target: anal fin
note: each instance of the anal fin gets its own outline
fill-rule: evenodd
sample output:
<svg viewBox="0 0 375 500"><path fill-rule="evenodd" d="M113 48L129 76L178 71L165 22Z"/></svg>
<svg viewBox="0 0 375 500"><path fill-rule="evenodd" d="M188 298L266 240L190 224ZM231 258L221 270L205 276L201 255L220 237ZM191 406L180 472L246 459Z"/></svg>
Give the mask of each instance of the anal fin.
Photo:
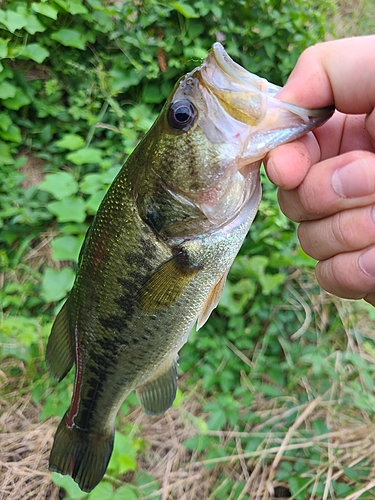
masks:
<svg viewBox="0 0 375 500"><path fill-rule="evenodd" d="M141 289L137 298L139 304L142 309L147 312L152 312L163 309L166 309L176 302L184 290L200 269L199 267L191 267L188 261L188 257L184 252L180 252L162 264L152 275L146 282Z"/></svg>
<svg viewBox="0 0 375 500"><path fill-rule="evenodd" d="M177 387L177 357L173 362L166 365L150 380L136 389L138 400L144 412L149 415L159 415L163 413L172 405L176 395Z"/></svg>
<svg viewBox="0 0 375 500"><path fill-rule="evenodd" d="M222 277L218 280L211 290L200 312L197 322L196 330L200 329L205 323L208 319L212 311L217 305L219 301L225 285L229 269L227 269L224 273Z"/></svg>
<svg viewBox="0 0 375 500"><path fill-rule="evenodd" d="M74 362L74 338L70 332L68 316L69 308L69 298L63 306L56 318L51 330L46 349L46 362L49 370L53 377L59 380L63 379L72 367Z"/></svg>

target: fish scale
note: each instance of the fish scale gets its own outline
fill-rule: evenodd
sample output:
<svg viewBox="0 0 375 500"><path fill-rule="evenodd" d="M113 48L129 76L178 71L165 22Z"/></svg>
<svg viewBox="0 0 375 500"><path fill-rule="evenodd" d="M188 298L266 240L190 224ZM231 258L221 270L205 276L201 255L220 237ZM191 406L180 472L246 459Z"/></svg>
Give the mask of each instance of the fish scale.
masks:
<svg viewBox="0 0 375 500"><path fill-rule="evenodd" d="M83 491L91 491L104 475L113 448L114 422L119 407L130 392L135 389L141 406L147 414L156 415L163 413L172 405L177 389L177 366L178 354L194 324L201 328L218 302L230 267L242 244L258 209L261 193L259 168L261 160L271 148L300 136L321 124L331 116L333 109L307 110L275 99L277 87L250 73L230 59L221 45L217 43L203 63L178 82L155 123L128 159L108 191L86 236L80 255L76 279L69 297L55 320L47 345L46 360L51 373L60 381L75 364L76 372L72 401L56 432L50 458L50 470L71 475Z"/></svg>

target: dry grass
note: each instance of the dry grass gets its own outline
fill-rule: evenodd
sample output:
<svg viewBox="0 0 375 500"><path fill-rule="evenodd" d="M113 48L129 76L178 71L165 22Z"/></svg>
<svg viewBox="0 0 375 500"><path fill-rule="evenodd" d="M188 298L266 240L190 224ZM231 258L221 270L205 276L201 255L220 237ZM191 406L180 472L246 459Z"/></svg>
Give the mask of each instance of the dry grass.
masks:
<svg viewBox="0 0 375 500"><path fill-rule="evenodd" d="M335 483L350 483L352 493L344 500L354 500L367 493L367 498L375 498L375 425L368 413L354 404L343 404L345 393L345 380L335 378L326 394L319 394L309 373L300 380L300 389L308 396L305 404L290 396L268 398L256 393L251 407L241 409L241 421L246 422L245 415L253 414L259 417L257 423L248 424L240 432L238 428L204 432L227 454L219 458L208 459L204 453L188 449L183 443L200 432L202 420L208 420L208 415L201 410L208 399L200 385L184 387L185 375L179 383L185 394L181 408L173 408L160 418L146 417L139 408L123 419L123 424L131 424L133 434L147 442L147 450L139 455L137 472L144 470L157 480L160 500L207 500L217 498L220 491L229 482L240 489L238 500L278 500L291 498L287 480L279 481L277 471L286 463L294 464L301 460L309 465L303 474L312 489L306 500L326 500L335 498ZM33 404L29 396L17 396L17 381L5 378L0 370L1 393L7 396L0 403L0 500L58 500L63 494L51 481L47 463L58 418L40 423L39 418L40 408ZM331 335L332 356L336 356L335 371L342 373L340 353L345 351L358 354L369 363L375 363L373 352L364 350L364 344L358 340L356 331L374 341L374 325L366 315L357 315L355 303L337 299L318 289L312 273L297 271L289 279L290 300L283 308L292 309L299 319L300 327L292 336L295 342L304 342L307 331L317 331L317 344L326 340L326 334L334 306L342 326L340 334ZM346 473L348 469L356 470L360 463L369 473L359 481L351 481ZM311 431L316 420L323 421L328 429L326 434L317 436ZM258 448L246 452L246 444L251 438L259 440ZM249 366L253 363L231 345L231 349ZM131 483L134 476L129 472L122 480ZM156 498L155 493L139 497L144 500ZM313 462L309 458L314 452L321 460ZM317 490L319 482L324 484L324 494ZM247 377L240 373L241 381Z"/></svg>
<svg viewBox="0 0 375 500"><path fill-rule="evenodd" d="M337 11L333 19L335 38L366 35L375 34L375 4L373 0L336 0Z"/></svg>
<svg viewBox="0 0 375 500"><path fill-rule="evenodd" d="M369 480L352 485L355 491L344 500L355 500L367 491L375 491L375 462L375 422L371 421L366 412L347 407L340 407L341 390L339 382L334 382L328 394L313 397L305 404L292 406L283 398L266 399L259 394L251 406L240 411L256 414L260 417L258 424L250 425L241 432L237 428L218 431L207 431L206 435L216 438L224 450L232 449L231 455L209 460L201 453L187 449L182 443L199 432L196 419L206 418L192 388L188 388L191 396L180 409L173 408L160 418L149 418L138 409L123 419L132 424L134 434L143 438L148 444L147 452L139 457L138 470L145 470L158 481L160 499L165 500L204 500L216 498L215 494L229 481L241 486L240 500L247 499L261 500L290 498L288 484L277 480L276 473L282 461L295 462L296 458L290 452L299 449L307 453L318 450L323 460L305 473L313 488L313 493L307 497L311 500L334 498L333 482L349 481L345 473L346 468L354 468L360 461L367 461L369 469ZM47 467L48 457L57 423L55 418L42 423L38 421L39 409L27 398L21 397L11 405L1 400L0 437L0 500L59 499L59 489L51 482ZM325 421L329 432L314 438L306 437L306 430L310 430L316 419ZM260 438L260 445L253 451L245 452L242 444L251 437ZM314 494L314 487L322 480L325 485L324 495ZM132 475L128 473L124 480L132 482ZM155 492L151 497L143 496L143 500L155 498ZM284 432L279 431L289 426L289 430Z"/></svg>
<svg viewBox="0 0 375 500"><path fill-rule="evenodd" d="M283 407L275 408L276 401L266 401L261 398L247 411L260 412L264 419L260 425L248 432L239 432L235 430L221 431L208 431L208 435L218 437L224 449L231 441L236 441L236 448L232 455L210 460L201 459L199 454L187 451L182 442L190 435L181 424L181 416L174 410L152 425L144 426L148 429L144 436L151 444L151 459L145 463L147 469L161 483L160 493L163 500L172 499L205 499L214 498L215 490L219 487L229 480L235 483L244 484L239 499L278 499L290 497L288 485L277 480L275 475L281 460L293 460L293 457L285 457L285 452L298 449L320 449L329 459L310 471L311 485L325 478L328 493L333 480L339 481L345 467L352 467L360 461L373 456L375 451L375 423L364 423L357 420L348 419L344 427L342 421L336 420L337 425L332 425L332 431L315 439L305 439L300 432L300 428L309 428L315 418L329 418L330 404L318 397L305 405L292 410L296 414L295 422L283 437L277 437L276 433L262 432L262 428L267 427L271 421L280 426L289 417L291 410ZM244 452L241 445L243 439L251 436L264 437L257 450L250 452ZM375 480L358 487L358 495L350 495L347 500L359 498L360 493L375 487ZM312 494L309 500L321 498Z"/></svg>
<svg viewBox="0 0 375 500"><path fill-rule="evenodd" d="M54 427L50 421L42 423L38 421L38 409L27 399L21 398L11 406L4 401L0 400L0 448L1 452L0 459L0 500L42 500L46 499L53 500L59 500L58 489L50 480L50 475L47 471L48 458L53 439Z"/></svg>

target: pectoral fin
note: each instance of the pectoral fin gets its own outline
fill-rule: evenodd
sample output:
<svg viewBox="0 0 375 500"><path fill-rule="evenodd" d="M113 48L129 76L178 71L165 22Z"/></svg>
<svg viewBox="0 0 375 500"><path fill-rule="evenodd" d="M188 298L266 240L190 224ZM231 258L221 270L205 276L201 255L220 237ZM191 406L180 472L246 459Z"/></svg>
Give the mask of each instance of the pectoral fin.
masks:
<svg viewBox="0 0 375 500"><path fill-rule="evenodd" d="M141 289L138 295L138 302L141 308L148 312L152 312L163 309L166 309L176 302L184 290L199 270L199 267L190 267L187 255L181 252L171 258L161 265L155 272L146 282Z"/></svg>
<svg viewBox="0 0 375 500"><path fill-rule="evenodd" d="M72 367L74 362L74 339L70 332L68 319L69 299L68 299L58 314L52 327L51 333L49 337L46 349L46 362L49 370L53 377L59 380L62 380Z"/></svg>
<svg viewBox="0 0 375 500"><path fill-rule="evenodd" d="M208 319L212 311L217 305L219 301L225 285L227 276L229 271L229 267L220 279L216 283L211 290L203 306L199 316L197 322L196 330L200 329L205 323Z"/></svg>
<svg viewBox="0 0 375 500"><path fill-rule="evenodd" d="M173 363L166 364L157 375L136 390L139 403L145 413L149 415L159 415L163 413L172 405L176 395L177 387L177 358L171 362Z"/></svg>

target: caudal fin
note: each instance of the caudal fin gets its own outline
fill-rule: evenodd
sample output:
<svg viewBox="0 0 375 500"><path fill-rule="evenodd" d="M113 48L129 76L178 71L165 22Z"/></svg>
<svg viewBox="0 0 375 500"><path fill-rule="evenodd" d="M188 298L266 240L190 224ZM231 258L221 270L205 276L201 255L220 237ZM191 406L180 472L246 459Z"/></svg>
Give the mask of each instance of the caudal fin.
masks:
<svg viewBox="0 0 375 500"><path fill-rule="evenodd" d="M71 428L67 427L64 417L60 423L55 436L53 446L50 457L49 466L49 471L70 475L78 484L81 489L86 492L90 492L101 480L106 470L112 452L114 439L114 432L104 435L86 432L76 427Z"/></svg>

